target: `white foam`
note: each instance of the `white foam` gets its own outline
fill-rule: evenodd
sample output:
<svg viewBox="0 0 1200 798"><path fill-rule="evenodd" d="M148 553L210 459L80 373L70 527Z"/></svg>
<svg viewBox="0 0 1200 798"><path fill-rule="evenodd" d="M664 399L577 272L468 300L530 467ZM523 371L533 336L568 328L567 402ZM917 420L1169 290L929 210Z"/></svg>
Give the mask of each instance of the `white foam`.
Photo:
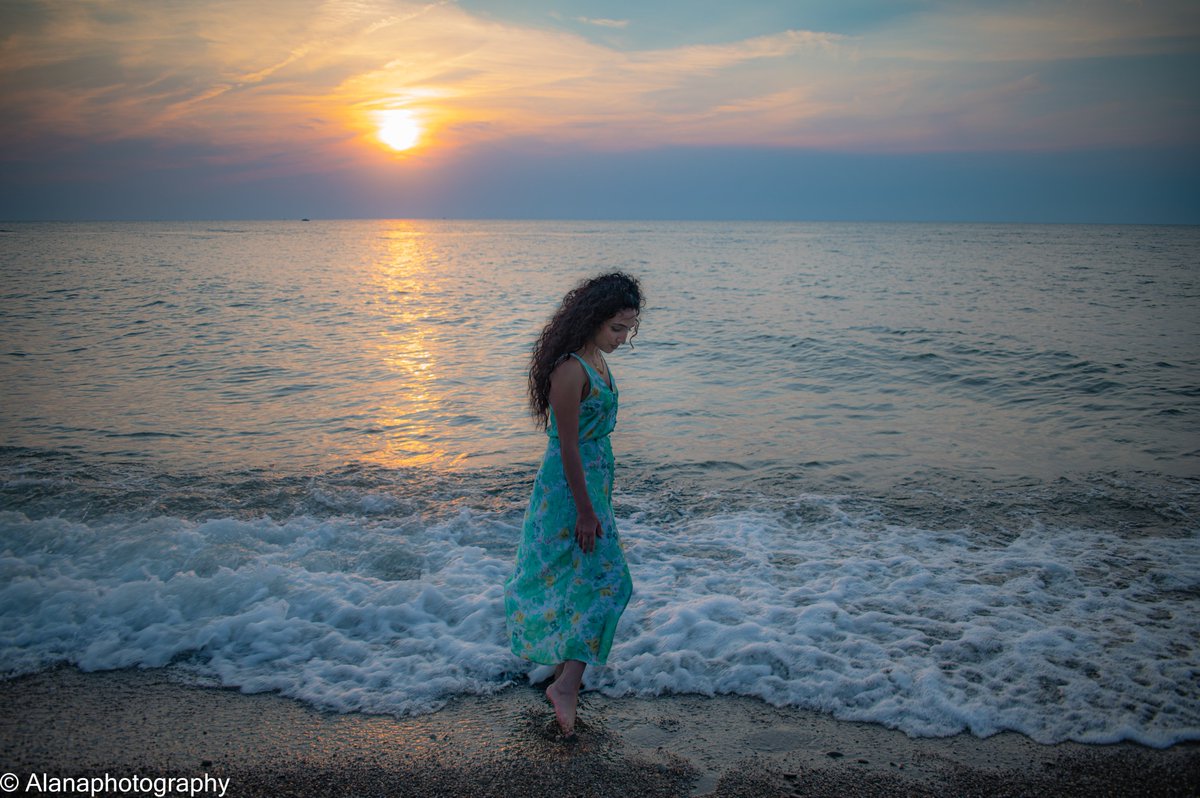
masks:
<svg viewBox="0 0 1200 798"><path fill-rule="evenodd" d="M830 512L828 523L790 527L777 515L742 513L687 522L658 533L633 525L626 534L637 588L609 668L597 681L606 693L651 695L670 690L756 695L772 703L818 708L844 719L878 722L920 736L942 736L965 730L982 737L1010 728L1045 743L1069 739L1098 743L1129 739L1157 747L1200 737L1200 702L1195 691L1200 625L1195 602L1200 581L1200 552L1196 538L1127 540L1098 531L1032 529L1003 545L982 546L977 536L869 524Z"/></svg>
<svg viewBox="0 0 1200 798"><path fill-rule="evenodd" d="M1011 728L1042 742L1135 740L1155 747L1200 737L1200 703L1195 690L1200 634L1200 550L1196 537L1126 539L1108 532L1031 527L1013 540L986 542L980 535L889 526L840 511L836 499L803 496L797 503L822 507L821 521L798 521L783 512L736 512L655 524L635 515L621 524L636 588L606 668L589 670L586 684L612 695L658 695L666 692L735 693L830 712L839 718L878 722L916 735L989 734ZM361 517L189 521L165 517L135 522L81 522L0 512L0 670L14 675L66 661L87 669L174 665L250 692L273 690L337 711L420 713L434 710L455 694L489 692L547 672L515 658L507 650L501 595L519 531L520 514L464 510L448 519Z"/></svg>
<svg viewBox="0 0 1200 798"><path fill-rule="evenodd" d="M162 518L134 525L90 526L54 518L31 521L16 513L0 513L0 580L0 637L6 641L0 660L5 673L29 672L66 659L87 670L163 666L185 657L192 666L248 691L276 690L330 709L406 713L430 711L458 692L484 693L503 687L505 672L516 664L503 643L502 582L511 563L472 545L454 545L452 531L434 529L422 540L398 536L393 528L368 529L350 520L241 521L226 519L198 523ZM418 580L390 581L355 570L382 547L401 548L412 545L410 557L434 563L431 574Z"/></svg>

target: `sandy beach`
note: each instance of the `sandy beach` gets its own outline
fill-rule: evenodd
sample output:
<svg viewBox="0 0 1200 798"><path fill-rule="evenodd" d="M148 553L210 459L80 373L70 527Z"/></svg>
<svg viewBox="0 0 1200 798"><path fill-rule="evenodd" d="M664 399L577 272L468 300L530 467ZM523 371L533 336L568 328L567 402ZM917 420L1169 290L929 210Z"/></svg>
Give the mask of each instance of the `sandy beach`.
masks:
<svg viewBox="0 0 1200 798"><path fill-rule="evenodd" d="M818 713L770 706L753 698L687 696L612 699L586 692L577 741L562 741L538 689L512 686L494 695L456 700L437 713L413 718L324 713L284 697L203 686L169 670L89 672L63 668L0 683L0 746L4 772L17 775L24 790L31 774L71 777L108 773L115 777L205 775L226 780L229 796L562 796L791 796L1036 796L1191 796L1200 793L1200 744L1190 743L1159 751L1136 745L1040 745L1018 734L917 740L876 725L842 722Z"/></svg>

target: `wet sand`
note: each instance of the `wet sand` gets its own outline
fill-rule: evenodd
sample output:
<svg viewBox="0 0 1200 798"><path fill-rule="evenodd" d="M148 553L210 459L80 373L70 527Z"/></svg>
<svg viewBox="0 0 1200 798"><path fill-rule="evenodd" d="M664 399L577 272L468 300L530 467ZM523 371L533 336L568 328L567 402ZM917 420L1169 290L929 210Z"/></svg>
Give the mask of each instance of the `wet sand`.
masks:
<svg viewBox="0 0 1200 798"><path fill-rule="evenodd" d="M437 713L414 718L325 713L274 694L246 695L234 690L200 686L169 670L86 673L65 668L0 682L0 773L14 773L24 787L31 773L76 777L95 774L161 776L204 775L229 779L228 796L692 796L1194 796L1200 794L1200 743L1187 743L1160 751L1136 745L1040 745L1018 734L917 740L876 725L843 722L809 711L776 708L752 698L684 696L612 699L585 693L577 741L565 743L556 733L553 717L539 690L513 686L491 696L458 699Z"/></svg>

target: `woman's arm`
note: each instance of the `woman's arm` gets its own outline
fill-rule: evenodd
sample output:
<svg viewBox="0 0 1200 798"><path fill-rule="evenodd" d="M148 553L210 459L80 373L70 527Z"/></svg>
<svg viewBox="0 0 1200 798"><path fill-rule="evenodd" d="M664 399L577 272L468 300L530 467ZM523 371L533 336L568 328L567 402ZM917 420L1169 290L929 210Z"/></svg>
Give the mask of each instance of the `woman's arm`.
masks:
<svg viewBox="0 0 1200 798"><path fill-rule="evenodd" d="M565 476L576 506L577 516L575 533L577 542L585 553L591 553L595 544L595 538L602 535L600 524L588 495L579 443L579 419L581 399L587 383L587 376L581 364L575 358L569 357L551 373L550 381L549 402L555 413Z"/></svg>

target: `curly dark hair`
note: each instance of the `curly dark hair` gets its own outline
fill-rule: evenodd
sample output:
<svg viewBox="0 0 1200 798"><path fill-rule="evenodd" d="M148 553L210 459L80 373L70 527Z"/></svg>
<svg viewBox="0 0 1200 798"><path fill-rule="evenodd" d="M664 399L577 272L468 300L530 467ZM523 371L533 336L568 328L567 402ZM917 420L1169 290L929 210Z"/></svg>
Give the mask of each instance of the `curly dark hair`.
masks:
<svg viewBox="0 0 1200 798"><path fill-rule="evenodd" d="M559 362L570 353L582 348L595 333L602 323L621 311L631 309L640 313L643 301L640 285L636 279L622 272L614 272L583 281L565 295L558 310L544 328L533 348L528 377L529 400L532 414L542 429L548 425L549 407L550 375Z"/></svg>

